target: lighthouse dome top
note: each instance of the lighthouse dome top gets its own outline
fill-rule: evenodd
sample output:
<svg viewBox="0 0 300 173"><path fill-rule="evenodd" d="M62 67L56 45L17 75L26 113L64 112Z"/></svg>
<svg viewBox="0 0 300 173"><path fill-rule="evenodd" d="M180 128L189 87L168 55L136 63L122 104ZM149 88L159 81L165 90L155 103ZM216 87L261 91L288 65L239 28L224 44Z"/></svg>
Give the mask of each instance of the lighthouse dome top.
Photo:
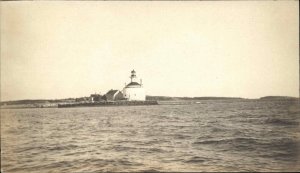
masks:
<svg viewBox="0 0 300 173"><path fill-rule="evenodd" d="M130 82L127 86L126 84L126 88L132 88L141 87L141 85L137 82Z"/></svg>

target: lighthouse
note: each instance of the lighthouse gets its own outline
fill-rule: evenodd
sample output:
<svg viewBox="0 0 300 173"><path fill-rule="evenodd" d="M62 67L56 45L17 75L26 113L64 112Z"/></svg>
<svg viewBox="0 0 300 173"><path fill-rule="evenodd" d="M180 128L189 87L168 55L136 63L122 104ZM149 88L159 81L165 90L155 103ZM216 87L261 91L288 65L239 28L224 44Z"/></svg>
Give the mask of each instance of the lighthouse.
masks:
<svg viewBox="0 0 300 173"><path fill-rule="evenodd" d="M138 83L138 82L135 70L133 70L132 69L130 78L130 82L127 86L125 83L125 87L123 89L123 96L126 100L131 101L139 100L140 101L145 101L145 91L142 84L142 80L140 78L140 83Z"/></svg>

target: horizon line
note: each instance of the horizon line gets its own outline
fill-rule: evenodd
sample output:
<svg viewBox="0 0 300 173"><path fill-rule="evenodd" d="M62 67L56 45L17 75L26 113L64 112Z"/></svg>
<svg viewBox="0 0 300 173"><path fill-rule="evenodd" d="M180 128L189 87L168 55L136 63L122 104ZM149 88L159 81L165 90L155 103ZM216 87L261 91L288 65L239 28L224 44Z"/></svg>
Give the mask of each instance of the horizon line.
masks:
<svg viewBox="0 0 300 173"><path fill-rule="evenodd" d="M293 98L300 99L300 96L296 97L297 96L280 95L267 95L259 97L251 98L244 97L228 96L173 96L155 95L146 95L147 98L147 96L156 97L163 97L180 98L208 98L206 97L215 98L231 98L248 99L258 99L266 97L289 97ZM23 100L58 100L69 99L82 98L80 97L66 97L64 98L49 98L31 99L23 99L5 100L0 100L0 102L20 101ZM89 96L81 96L84 97L91 97Z"/></svg>

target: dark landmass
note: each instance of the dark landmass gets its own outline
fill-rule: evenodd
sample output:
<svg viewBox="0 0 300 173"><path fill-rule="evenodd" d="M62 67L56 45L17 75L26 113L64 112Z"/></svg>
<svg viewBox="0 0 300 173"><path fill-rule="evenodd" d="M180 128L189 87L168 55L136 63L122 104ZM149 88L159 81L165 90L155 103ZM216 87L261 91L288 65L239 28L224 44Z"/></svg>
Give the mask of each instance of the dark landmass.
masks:
<svg viewBox="0 0 300 173"><path fill-rule="evenodd" d="M76 100L72 98L68 98L66 99L57 99L49 100L45 99L31 100L21 100L9 101L5 101L1 102L1 106L4 105L11 105L28 104L44 104L59 103L72 102Z"/></svg>
<svg viewBox="0 0 300 173"><path fill-rule="evenodd" d="M183 100L181 101L187 100L191 101L192 100L232 100L243 99L245 98L233 97L176 97L160 96L146 96L146 100L164 101L178 101Z"/></svg>
<svg viewBox="0 0 300 173"><path fill-rule="evenodd" d="M260 100L297 100L300 98L285 96L264 96L266 97L261 97Z"/></svg>
<svg viewBox="0 0 300 173"><path fill-rule="evenodd" d="M1 107L7 106L11 106L28 107L54 107L61 103L74 103L76 102L76 98L67 98L65 99L43 99L29 100L25 100L5 101L1 102ZM246 100L245 98L235 97L179 97L159 96L151 96L147 95L145 100L152 101L182 101L211 100ZM259 98L259 100L291 100L295 101L300 99L295 97L281 96L266 96L264 97Z"/></svg>
<svg viewBox="0 0 300 173"><path fill-rule="evenodd" d="M146 96L146 100L153 101L179 101L190 100L188 101L197 100L231 100L242 99L244 98L230 97L177 97L159 96ZM54 99L50 100L46 99L28 100L21 100L9 101L5 101L1 102L1 106L4 105L22 105L27 104L25 105L32 104L43 104L68 103L75 102L76 100L76 98L68 98L64 99Z"/></svg>

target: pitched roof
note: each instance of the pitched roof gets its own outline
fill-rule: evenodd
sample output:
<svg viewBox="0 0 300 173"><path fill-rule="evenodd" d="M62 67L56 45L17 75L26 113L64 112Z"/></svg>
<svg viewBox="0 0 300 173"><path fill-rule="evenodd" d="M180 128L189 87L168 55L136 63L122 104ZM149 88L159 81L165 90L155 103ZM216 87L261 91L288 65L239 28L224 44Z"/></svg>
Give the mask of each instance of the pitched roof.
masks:
<svg viewBox="0 0 300 173"><path fill-rule="evenodd" d="M120 90L112 90L112 89L108 91L105 95L113 95L119 91Z"/></svg>

